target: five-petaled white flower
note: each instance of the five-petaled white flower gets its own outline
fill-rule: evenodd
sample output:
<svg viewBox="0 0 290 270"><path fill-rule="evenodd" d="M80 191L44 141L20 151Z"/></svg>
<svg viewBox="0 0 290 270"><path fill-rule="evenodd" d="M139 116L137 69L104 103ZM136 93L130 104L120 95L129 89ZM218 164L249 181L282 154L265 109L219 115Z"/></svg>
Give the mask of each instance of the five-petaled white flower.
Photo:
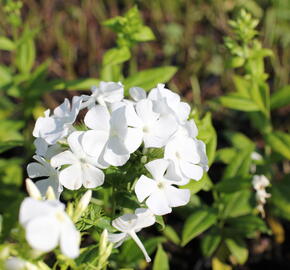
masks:
<svg viewBox="0 0 290 270"><path fill-rule="evenodd" d="M140 177L135 186L135 192L140 203L147 198L145 202L148 207L154 214L159 215L164 215L169 213L172 211L172 207L176 207L184 205L188 203L190 198L190 191L187 189L178 189L172 185L176 185L185 184L174 174L174 170L170 170L171 163L167 160L161 159L157 159L150 162L145 165L146 169L149 171L153 178L153 179L147 177L143 175Z"/></svg>
<svg viewBox="0 0 290 270"><path fill-rule="evenodd" d="M43 197L45 196L48 188L50 186L52 187L57 198L59 198L61 193L63 190L63 188L59 181L58 171L54 168L43 158L39 156L36 155L32 157L39 162L33 162L28 164L27 169L28 176L31 178L36 178L40 177L44 178L44 179L37 181L35 184L38 188L40 192Z"/></svg>
<svg viewBox="0 0 290 270"><path fill-rule="evenodd" d="M98 87L94 86L91 88L92 94L91 96L84 95L83 98L84 103L82 104L82 108L89 107L87 108L92 108L96 103L96 102L101 105L106 106L108 102L109 104L117 102L122 100L124 96L124 89L123 85L119 82L118 83L112 82L105 82L101 81Z"/></svg>
<svg viewBox="0 0 290 270"><path fill-rule="evenodd" d="M114 220L113 219L112 225L122 233L109 234L108 238L110 242L116 243L115 247L120 246L129 236L133 239L139 247L143 253L147 262L150 262L151 260L144 246L136 234L138 232L143 228L150 226L154 224L156 219L152 212L148 209L144 208L138 208L135 210L135 214L126 214L121 216Z"/></svg>
<svg viewBox="0 0 290 270"><path fill-rule="evenodd" d="M33 132L33 136L38 138L38 137L42 138L49 144L54 144L60 139L66 136L73 130L72 124L74 123L79 112L82 100L82 97L74 96L72 102L72 107L70 104L69 100L67 99L59 106L55 108L52 116L50 116L50 110L45 110L45 117L39 117L36 122Z"/></svg>
<svg viewBox="0 0 290 270"><path fill-rule="evenodd" d="M26 238L31 247L42 252L49 252L59 245L62 253L69 258L76 258L79 254L80 234L76 229L73 223L69 217L64 211L65 207L62 203L56 200L51 200L43 201L30 198L26 198L22 203L20 209L19 218L20 222L25 229Z"/></svg>
<svg viewBox="0 0 290 270"><path fill-rule="evenodd" d="M152 147L156 148L159 147L163 147L168 141L170 137L177 129L177 123L173 115L169 114L161 116L160 113L154 112L153 107L153 102L148 99L142 99L135 104L135 106L128 104L126 106L126 117L127 123L129 127L126 141L126 145L133 145L137 149L141 144L143 140L146 148Z"/></svg>
<svg viewBox="0 0 290 270"><path fill-rule="evenodd" d="M70 149L63 152L55 156L51 160L51 165L55 168L59 168L64 165L70 165L60 171L59 176L59 180L62 185L67 188L73 190L79 189L82 185L87 188L94 188L103 184L104 180L104 173L98 168L105 168L104 164L99 160L90 156L84 152L82 144L84 132L74 131L67 139Z"/></svg>
<svg viewBox="0 0 290 270"><path fill-rule="evenodd" d="M207 170L207 158L205 152L205 146L203 142L199 140L192 138L188 136L176 136L169 141L165 146L164 157L166 159L172 160L175 166L176 173L182 177L185 183L192 179L197 181L201 179L203 175L204 170Z"/></svg>
<svg viewBox="0 0 290 270"><path fill-rule="evenodd" d="M133 147L126 147L125 140L127 136L128 130L125 117L125 107L123 106L117 108L110 114L106 106L98 105L90 109L87 113L85 117L84 121L87 126L93 130L86 131L84 135L84 148L87 153L92 156L96 157L101 158L106 162L114 166L120 166L126 163L130 157L130 153L137 149Z"/></svg>

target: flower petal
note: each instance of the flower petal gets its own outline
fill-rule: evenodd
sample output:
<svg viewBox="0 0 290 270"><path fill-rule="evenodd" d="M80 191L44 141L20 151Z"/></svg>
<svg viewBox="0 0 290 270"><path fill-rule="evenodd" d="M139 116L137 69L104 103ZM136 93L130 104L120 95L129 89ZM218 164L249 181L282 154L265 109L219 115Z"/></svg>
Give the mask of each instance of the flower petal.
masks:
<svg viewBox="0 0 290 270"><path fill-rule="evenodd" d="M186 189L179 189L175 187L168 185L165 187L164 193L165 192L170 207L176 207L185 205L189 202L190 198L190 190Z"/></svg>
<svg viewBox="0 0 290 270"><path fill-rule="evenodd" d="M156 219L154 215L150 209L144 208L137 208L135 211L136 216L137 214L137 223L135 229L135 231L152 225L155 223Z"/></svg>
<svg viewBox="0 0 290 270"><path fill-rule="evenodd" d="M79 162L78 161L75 156L71 151L67 150L65 151L60 153L53 157L52 157L50 162L52 167L56 168L57 167L61 167L59 166L73 164L77 162Z"/></svg>
<svg viewBox="0 0 290 270"><path fill-rule="evenodd" d="M74 225L69 218L68 218L63 225L61 229L60 240L60 244L61 252L66 256L73 259L77 257L78 257L79 253L80 237L80 233L76 229Z"/></svg>
<svg viewBox="0 0 290 270"><path fill-rule="evenodd" d="M39 177L49 176L49 173L44 166L38 163L34 162L30 163L29 163L27 167L27 173L30 178L34 178Z"/></svg>
<svg viewBox="0 0 290 270"><path fill-rule="evenodd" d="M201 166L197 165L185 161L181 161L179 162L180 166L180 169L182 173L183 174L187 177L191 179L197 180L197 181L201 179L203 175L203 169Z"/></svg>
<svg viewBox="0 0 290 270"><path fill-rule="evenodd" d="M173 210L169 207L169 203L163 191L159 191L159 190L151 194L149 198L146 200L146 204L148 207L154 214L159 215L164 215L169 213Z"/></svg>
<svg viewBox="0 0 290 270"><path fill-rule="evenodd" d="M146 99L146 93L144 89L139 87L133 87L129 89L130 96L131 96L134 101L138 101L144 99Z"/></svg>
<svg viewBox="0 0 290 270"><path fill-rule="evenodd" d="M156 181L153 180L143 175L142 175L137 182L135 186L135 192L137 197L139 201L140 202L144 201L144 199L151 195L151 194L157 190L157 186Z"/></svg>
<svg viewBox="0 0 290 270"><path fill-rule="evenodd" d="M41 216L34 219L29 222L28 223L26 227L26 238L28 242L34 249L46 252L50 251L56 247L58 243L60 230L59 231L59 226L57 222L54 218L47 216Z"/></svg>
<svg viewBox="0 0 290 270"><path fill-rule="evenodd" d="M62 185L68 189L72 190L76 190L80 188L82 185L82 181L83 181L82 177L82 173L81 168L79 164L74 164L76 165L72 165L60 171L59 176L59 180Z"/></svg>
<svg viewBox="0 0 290 270"><path fill-rule="evenodd" d="M83 184L85 188L94 188L100 186L104 183L104 173L99 169L89 164L85 164L82 170L83 176L82 174L82 178Z"/></svg>
<svg viewBox="0 0 290 270"><path fill-rule="evenodd" d="M92 129L105 131L109 131L110 127L109 123L110 119L110 115L107 108L104 106L100 105L96 105L87 112L84 119L84 124L85 122L86 126Z"/></svg>
<svg viewBox="0 0 290 270"><path fill-rule="evenodd" d="M49 214L53 212L53 208L52 208L47 204L46 204L42 201L36 200L32 198L28 197L29 198L25 198L21 204L19 214L19 220L21 224L25 226L27 222L28 222L32 219L40 215L44 215Z"/></svg>
<svg viewBox="0 0 290 270"><path fill-rule="evenodd" d="M142 142L143 137L143 133L140 129L136 128L128 128L126 137L125 138L124 143L130 154L131 153L135 152L138 149Z"/></svg>
<svg viewBox="0 0 290 270"><path fill-rule="evenodd" d="M152 101L147 99L143 99L136 103L136 110L137 114L141 119L143 123L148 124L148 123L156 121L158 118L159 114L153 112L153 106Z"/></svg>
<svg viewBox="0 0 290 270"><path fill-rule="evenodd" d="M164 159L157 159L150 162L145 165L146 169L150 172L154 179L158 180L162 180L165 173L169 165L169 161Z"/></svg>
<svg viewBox="0 0 290 270"><path fill-rule="evenodd" d="M94 157L99 158L108 140L109 136L108 132L100 130L89 130L91 131L86 131L83 136L82 141L83 148L86 153Z"/></svg>

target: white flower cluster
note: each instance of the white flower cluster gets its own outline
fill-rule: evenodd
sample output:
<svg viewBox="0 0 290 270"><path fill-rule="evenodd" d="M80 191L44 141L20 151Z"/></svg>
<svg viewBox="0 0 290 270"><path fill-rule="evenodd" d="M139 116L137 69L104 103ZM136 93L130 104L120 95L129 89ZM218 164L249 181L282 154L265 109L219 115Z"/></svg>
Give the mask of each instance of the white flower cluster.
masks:
<svg viewBox="0 0 290 270"><path fill-rule="evenodd" d="M270 185L270 181L263 175L256 175L253 177L252 184L256 192L256 196L257 206L258 211L260 212L263 217L265 217L264 205L266 204L266 199L271 197L271 194L267 193L266 188L267 187Z"/></svg>
<svg viewBox="0 0 290 270"><path fill-rule="evenodd" d="M206 152L204 143L196 138L199 132L193 120L188 120L190 112L190 106L186 103L181 101L179 95L166 88L163 84L159 84L147 94L142 88L134 87L129 90L132 100L124 99L124 88L121 83L109 82L101 82L98 87L92 87L92 95L75 96L71 104L67 99L51 113L48 109L44 116L37 119L33 133L36 138L35 143L36 149L35 162L29 164L27 170L30 178L43 177L36 184L42 195L46 195L47 189L51 185L58 199L64 187L71 190L77 190L83 186L90 189L101 186L105 180L104 170L110 166L123 166L129 159L131 154L140 148L162 148L164 152L163 158L151 161L145 165L152 178L142 175L135 184L135 192L140 204L144 201L149 209L139 208L132 214L124 215L113 222L113 226L123 233L109 236L111 240L119 244L128 236L132 237L143 251L148 262L148 256L136 233L143 228L152 225L155 221L154 215L163 215L171 212L173 207L181 206L187 204L190 198L190 190L177 188L186 184L192 179L197 181L201 179L204 172L208 169ZM63 207L57 203L38 202L35 206L45 204L49 213L62 213ZM84 127L82 131L76 128L76 120L83 109L85 110ZM55 244L59 236L55 236L51 245ZM21 219L21 223L26 226L26 220ZM67 220L63 214L59 220ZM62 239L60 235L60 246Z"/></svg>

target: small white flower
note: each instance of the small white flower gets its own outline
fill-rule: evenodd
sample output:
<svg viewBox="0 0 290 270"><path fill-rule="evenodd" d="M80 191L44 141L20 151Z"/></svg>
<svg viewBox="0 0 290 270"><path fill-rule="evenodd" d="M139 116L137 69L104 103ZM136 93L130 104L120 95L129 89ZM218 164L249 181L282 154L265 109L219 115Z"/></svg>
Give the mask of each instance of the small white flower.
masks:
<svg viewBox="0 0 290 270"><path fill-rule="evenodd" d="M72 258L76 258L79 254L80 233L76 229L73 223L65 212L65 205L56 200L43 201L30 198L25 198L20 207L19 219L21 224L25 229L26 239L32 248L44 252L48 252L52 250L57 246L60 245L61 252L66 256Z"/></svg>
<svg viewBox="0 0 290 270"><path fill-rule="evenodd" d="M123 165L127 162L130 157L130 153L137 149L128 149L125 144L125 139L127 135L128 128L125 116L125 108L126 107L122 106L114 110L111 115L106 107L98 105L90 109L86 115L84 121L87 126L93 130L85 132L83 142L84 148L86 152L90 155L94 157L98 157L103 158L104 161L114 166L119 166Z"/></svg>
<svg viewBox="0 0 290 270"><path fill-rule="evenodd" d="M163 147L167 142L172 135L177 129L177 123L173 115L169 113L169 114L162 116L160 114L153 111L153 102L148 99L142 99L137 102L135 106L128 104L126 107L126 116L127 124L129 126L125 144L126 143L127 147L136 150L144 140L144 145L146 148L153 147Z"/></svg>
<svg viewBox="0 0 290 270"><path fill-rule="evenodd" d="M193 179L197 181L201 179L203 175L203 171L207 169L207 159L205 151L205 146L203 142L199 140L191 138L187 136L177 136L170 140L165 147L164 156L165 160L166 159L172 160L175 166L176 172L179 175L186 181Z"/></svg>
<svg viewBox="0 0 290 270"><path fill-rule="evenodd" d="M115 247L120 246L129 236L133 239L139 247L143 253L147 262L150 262L151 260L144 246L136 234L138 232L143 228L153 225L156 221L155 217L152 212L148 209L143 208L139 208L135 210L135 214L126 214L112 221L112 225L122 233L109 234L108 238L111 243L116 243Z"/></svg>
<svg viewBox="0 0 290 270"><path fill-rule="evenodd" d="M98 87L94 86L91 88L92 94L91 96L84 95L83 97L84 103L82 104L82 108L89 107L87 108L91 108L97 103L106 107L107 103L114 103L122 100L124 96L124 89L123 85L119 82L118 83L112 82L105 82L101 81Z"/></svg>
<svg viewBox="0 0 290 270"><path fill-rule="evenodd" d="M266 199L271 197L271 194L267 193L266 191L266 187L270 185L270 181L263 175L256 175L253 177L252 184L253 186L256 191L256 200L258 204L257 207L258 211L261 213L264 218L265 216L264 206L266 203Z"/></svg>
<svg viewBox="0 0 290 270"><path fill-rule="evenodd" d="M103 168L100 161L86 154L83 149L83 144L82 146L84 132L75 131L67 139L70 149L63 152L55 156L51 160L51 165L55 168L60 167L64 165L70 165L59 172L59 180L62 185L69 189L74 190L79 189L82 185L87 188L94 188L103 184L104 180L104 173L98 168Z"/></svg>
<svg viewBox="0 0 290 270"><path fill-rule="evenodd" d="M34 184L37 186L43 197L45 196L48 188L50 186L52 187L57 198L59 198L61 193L63 190L63 188L59 181L59 178L58 171L49 164L51 163L48 162L42 157L36 155L32 157L39 162L33 162L28 164L27 169L28 176L31 178L36 178L41 177L45 179L43 179L38 181Z"/></svg>
<svg viewBox="0 0 290 270"><path fill-rule="evenodd" d="M148 96L149 99L153 100L154 104L154 110L162 115L166 115L169 113L173 113L180 124L187 120L188 117L190 112L190 107L187 103L183 102L180 101L180 96L177 94L166 88L164 84L158 84L156 88L153 88L150 92Z"/></svg>
<svg viewBox="0 0 290 270"><path fill-rule="evenodd" d="M146 169L149 171L153 178L153 179L147 177L143 175L140 177L135 186L135 192L140 203L147 198L145 203L152 212L157 215L164 215L169 213L172 211L172 207L176 207L180 206L185 205L189 202L190 196L190 191L187 189L179 189L173 186L183 184L177 176L172 173L172 170L168 170L170 166L170 161L162 159L158 159L150 162L145 165Z"/></svg>
<svg viewBox="0 0 290 270"><path fill-rule="evenodd" d="M80 109L80 106L82 101L82 97L74 96L72 102L72 107L67 99L59 106L54 109L54 114L50 117L50 110L45 111L45 117L39 117L36 122L33 132L33 136L37 138L42 138L49 144L54 144L60 139L68 135L73 128L72 125L75 121Z"/></svg>

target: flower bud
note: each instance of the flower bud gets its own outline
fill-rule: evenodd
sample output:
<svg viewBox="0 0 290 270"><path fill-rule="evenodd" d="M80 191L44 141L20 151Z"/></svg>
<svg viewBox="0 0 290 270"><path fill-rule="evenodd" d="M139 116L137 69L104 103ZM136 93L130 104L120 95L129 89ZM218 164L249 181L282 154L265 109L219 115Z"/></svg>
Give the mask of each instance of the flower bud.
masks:
<svg viewBox="0 0 290 270"><path fill-rule="evenodd" d="M49 186L46 193L46 199L49 200L55 200L56 198L55 193L52 187L50 186Z"/></svg>
<svg viewBox="0 0 290 270"><path fill-rule="evenodd" d="M31 197L37 200L41 200L42 198L41 194L39 190L35 184L30 180L32 179L27 178L26 181L26 188L29 195Z"/></svg>
<svg viewBox="0 0 290 270"><path fill-rule="evenodd" d="M92 190L89 190L85 192L85 193L80 200L77 206L77 210L81 212L82 214L85 211L89 204L92 196Z"/></svg>

